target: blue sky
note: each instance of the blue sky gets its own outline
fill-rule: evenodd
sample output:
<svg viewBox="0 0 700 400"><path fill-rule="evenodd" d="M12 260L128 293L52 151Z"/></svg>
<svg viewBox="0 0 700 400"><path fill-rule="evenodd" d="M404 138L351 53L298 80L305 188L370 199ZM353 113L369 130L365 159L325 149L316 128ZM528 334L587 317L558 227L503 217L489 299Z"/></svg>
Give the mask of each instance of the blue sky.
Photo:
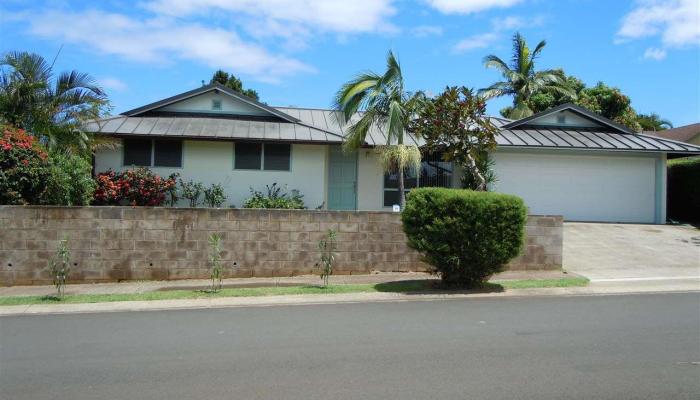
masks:
<svg viewBox="0 0 700 400"><path fill-rule="evenodd" d="M327 108L337 87L361 70L382 70L387 50L391 49L399 56L408 89L437 93L447 85L464 85L478 89L501 78L495 71L485 69L480 62L487 53L509 58L512 34L519 30L533 46L542 38L548 42L539 61L538 68L560 67L591 85L600 80L617 87L632 98L634 108L641 113L656 112L679 126L700 120L700 3L696 0L371 0L241 0L31 1L5 0L0 6L0 51L21 50L36 52L51 60L62 46L56 65L57 70L75 69L92 74L106 88L116 113L200 86L218 67L237 75L268 104ZM495 114L512 100L505 98L490 101L489 112Z"/></svg>

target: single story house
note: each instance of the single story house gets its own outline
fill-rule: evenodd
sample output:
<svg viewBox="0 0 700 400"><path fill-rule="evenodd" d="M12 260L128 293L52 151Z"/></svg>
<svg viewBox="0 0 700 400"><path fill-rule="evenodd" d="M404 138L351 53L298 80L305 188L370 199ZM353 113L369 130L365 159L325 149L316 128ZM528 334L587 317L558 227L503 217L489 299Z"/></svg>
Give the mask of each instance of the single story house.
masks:
<svg viewBox="0 0 700 400"><path fill-rule="evenodd" d="M241 206L252 188L260 190L273 183L300 191L308 208L321 208L337 210L390 210L398 201L397 175L384 173L377 161L373 146L386 144L386 138L380 129L373 129L367 137L366 146L349 155L341 150L346 127L338 123L337 112L332 110L290 107L271 107L246 97L218 84L211 84L88 124L87 130L120 139L123 145L115 150L104 150L95 155L95 171L101 172L111 169L118 170L132 166L147 166L163 176L176 172L186 179L223 184L229 205ZM498 146L493 153L497 181L492 190L522 196L533 214L563 215L566 220L665 223L666 158L700 153L700 146L635 133L609 120L574 105L563 105L518 121L494 117L492 121L499 127ZM406 180L407 189L419 186L459 187L461 171L436 155L426 155L420 172Z"/></svg>
<svg viewBox="0 0 700 400"><path fill-rule="evenodd" d="M696 145L700 145L700 123L695 123L687 125L669 129L658 131L650 131L645 133L650 135Z"/></svg>

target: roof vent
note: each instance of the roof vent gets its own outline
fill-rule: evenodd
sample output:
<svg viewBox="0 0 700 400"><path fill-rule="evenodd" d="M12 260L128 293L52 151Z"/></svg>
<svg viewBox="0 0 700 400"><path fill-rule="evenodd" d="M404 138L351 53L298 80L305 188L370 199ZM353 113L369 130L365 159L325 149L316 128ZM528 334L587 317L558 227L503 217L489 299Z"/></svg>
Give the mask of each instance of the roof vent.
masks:
<svg viewBox="0 0 700 400"><path fill-rule="evenodd" d="M220 99L213 99L212 102L212 110L219 111L223 110L222 109L222 103Z"/></svg>
<svg viewBox="0 0 700 400"><path fill-rule="evenodd" d="M564 114L561 114L557 115L557 123L561 124L565 124L566 122L566 115Z"/></svg>

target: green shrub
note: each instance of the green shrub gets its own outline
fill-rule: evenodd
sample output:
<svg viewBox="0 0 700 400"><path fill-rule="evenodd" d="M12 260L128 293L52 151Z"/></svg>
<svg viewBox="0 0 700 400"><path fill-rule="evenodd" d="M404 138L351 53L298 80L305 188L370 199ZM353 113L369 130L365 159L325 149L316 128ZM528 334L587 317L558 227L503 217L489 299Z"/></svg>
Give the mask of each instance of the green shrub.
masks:
<svg viewBox="0 0 700 400"><path fill-rule="evenodd" d="M524 238L524 229L527 217L527 211L523 201L515 196L489 192L477 192L469 190L437 188L419 188L411 191L405 209L402 213L403 228L408 238L409 246L421 252L426 262L432 266L433 272L439 274L445 284L452 286L477 286L493 274L502 271L506 263L519 254Z"/></svg>
<svg viewBox="0 0 700 400"><path fill-rule="evenodd" d="M687 158L672 160L668 162L667 196L668 204L668 218L674 220L688 222L700 222L700 157Z"/></svg>
<svg viewBox="0 0 700 400"><path fill-rule="evenodd" d="M204 197L204 202L207 207L214 208L220 208L226 200L226 197L223 186L219 184L213 184L208 188L203 189Z"/></svg>
<svg viewBox="0 0 700 400"><path fill-rule="evenodd" d="M73 206L78 205L82 206L90 204L97 185L92 176L92 166L86 159L78 155L68 154L60 152L51 152L49 156L49 169L50 173L47 180L47 187L42 197L42 203L50 205L62 205Z"/></svg>
<svg viewBox="0 0 700 400"><path fill-rule="evenodd" d="M276 182L271 185L266 185L267 191L267 195L260 191L256 191L250 187L251 197L246 200L243 205L244 208L257 208L280 209L305 209L306 207L303 201L303 195L297 190L292 190L288 193L278 186Z"/></svg>

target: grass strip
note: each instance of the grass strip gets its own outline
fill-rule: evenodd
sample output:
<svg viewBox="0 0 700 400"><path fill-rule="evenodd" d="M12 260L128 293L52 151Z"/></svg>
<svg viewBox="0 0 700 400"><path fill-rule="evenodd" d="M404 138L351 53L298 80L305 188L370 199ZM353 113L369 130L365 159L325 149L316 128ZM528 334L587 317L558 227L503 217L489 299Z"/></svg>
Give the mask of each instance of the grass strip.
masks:
<svg viewBox="0 0 700 400"><path fill-rule="evenodd" d="M204 290L173 290L123 294L87 294L65 295L61 300L52 295L42 296L10 296L0 297L0 305L61 304L95 303L106 302L168 300L231 297L249 297L287 295L356 293L377 292L410 293L464 293L470 291L462 289L446 289L439 286L436 280L413 280L411 281L399 281L375 284L341 284L324 287L310 285L286 287L234 288L225 288L215 293ZM584 278L563 278L561 279L491 281L475 291L490 291L502 291L506 289L515 289L584 286L588 284L588 280Z"/></svg>

